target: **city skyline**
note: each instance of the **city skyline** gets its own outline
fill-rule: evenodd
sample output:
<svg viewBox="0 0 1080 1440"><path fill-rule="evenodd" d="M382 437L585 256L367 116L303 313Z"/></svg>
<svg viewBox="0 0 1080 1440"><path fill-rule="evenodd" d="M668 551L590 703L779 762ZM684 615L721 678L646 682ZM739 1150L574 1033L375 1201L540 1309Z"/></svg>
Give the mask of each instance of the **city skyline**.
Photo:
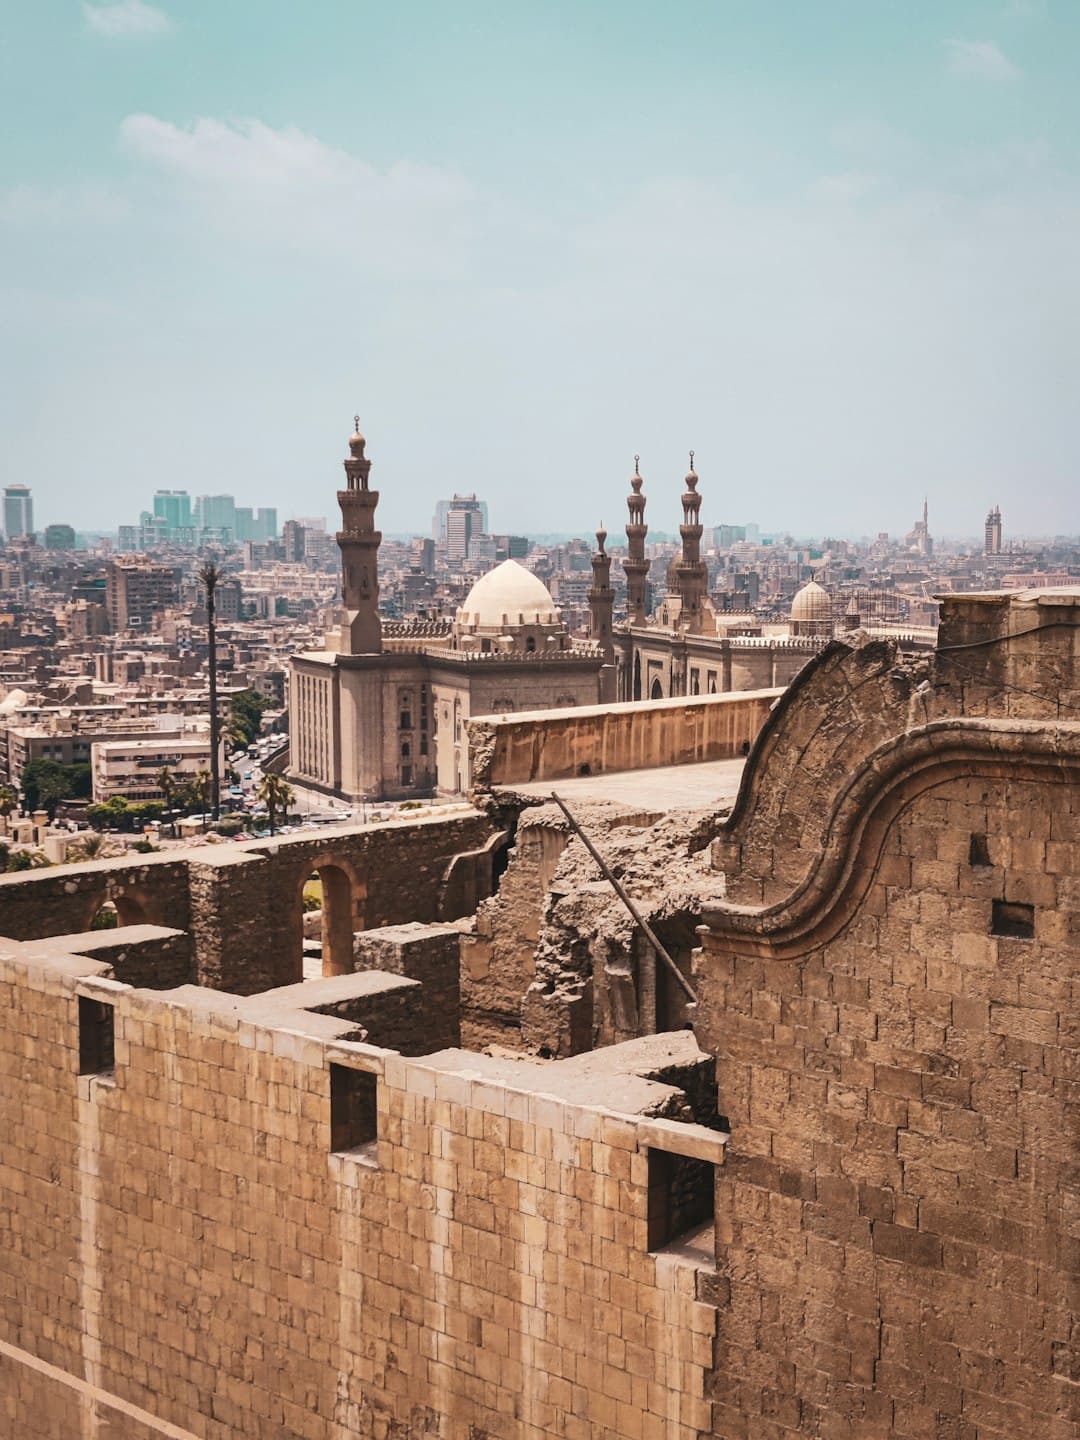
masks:
<svg viewBox="0 0 1080 1440"><path fill-rule="evenodd" d="M427 4L396 12L312 4L303 24L260 5L103 0L18 10L6 56L1 210L12 359L4 375L7 476L34 488L44 518L92 528L104 497L115 515L137 508L149 463L161 488L247 491L256 472L265 501L286 516L331 483L343 418L360 408L391 531L422 530L412 515L453 490L484 492L510 531L590 527L609 512L639 451L652 495L677 503L686 446L697 449L706 508L728 521L733 493L753 492L758 523L801 533L902 531L913 495L930 492L940 534L976 532L988 505L999 504L1031 534L1072 532L1080 429L1070 403L1080 372L1074 255L1080 232L1076 104L1069 60L1080 37L1080 13L1037 0L919 5L889 16L849 2L743 12L731 6L559 6L524 15L481 4L457 15ZM43 90L15 55L47 59L54 83ZM77 434L77 467L57 428Z"/></svg>

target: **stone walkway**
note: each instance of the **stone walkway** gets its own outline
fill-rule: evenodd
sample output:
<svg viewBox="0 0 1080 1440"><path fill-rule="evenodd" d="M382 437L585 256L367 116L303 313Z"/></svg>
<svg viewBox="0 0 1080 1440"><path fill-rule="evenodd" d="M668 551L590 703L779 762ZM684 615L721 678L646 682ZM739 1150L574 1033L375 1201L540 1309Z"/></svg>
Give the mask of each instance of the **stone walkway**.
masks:
<svg viewBox="0 0 1080 1440"><path fill-rule="evenodd" d="M589 801L605 800L654 812L687 809L698 809L732 804L737 794L745 762L743 758L630 771L552 781L530 782L501 788L526 796L548 796L554 788L572 807L574 800Z"/></svg>

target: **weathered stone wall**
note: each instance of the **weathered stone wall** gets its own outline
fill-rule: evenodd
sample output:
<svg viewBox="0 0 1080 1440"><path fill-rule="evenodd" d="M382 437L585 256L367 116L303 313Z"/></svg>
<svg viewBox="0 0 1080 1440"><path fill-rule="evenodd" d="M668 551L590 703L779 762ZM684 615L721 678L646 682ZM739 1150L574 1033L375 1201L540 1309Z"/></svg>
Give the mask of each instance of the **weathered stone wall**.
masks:
<svg viewBox="0 0 1080 1440"><path fill-rule="evenodd" d="M411 1003L410 1012L414 1017L415 1032L406 1044L372 1034L372 1043L413 1055L458 1046L461 1042L461 932L457 926L412 923L358 932L352 945L356 971L376 970L402 976L419 983L421 990Z"/></svg>
<svg viewBox="0 0 1080 1440"><path fill-rule="evenodd" d="M541 930L541 917L559 860L569 836L565 821L549 807L524 811L519 818L509 864L497 893L478 907L474 923L461 936L461 993L463 1042L471 1049L495 1042L515 1048L520 1044L522 1001L535 977L535 953Z"/></svg>
<svg viewBox="0 0 1080 1440"><path fill-rule="evenodd" d="M293 836L122 860L58 867L44 871L0 876L0 933L22 941L85 932L104 900L115 902L122 924L155 924L191 933L196 975L201 985L247 994L300 980L302 971L303 887L314 871L323 872L343 895L330 943L341 952L336 969L351 970L352 934L358 930L410 921L434 922L469 913L493 886L493 861L499 832L486 815L474 812L453 816L417 816L380 825L333 828L313 837Z"/></svg>
<svg viewBox="0 0 1080 1440"><path fill-rule="evenodd" d="M113 976L126 984L142 988L167 989L194 982L194 968L191 937L184 932L148 925L139 925L88 932L84 934L33 942L30 947L34 953L45 955L56 953L84 956L108 965Z"/></svg>
<svg viewBox="0 0 1080 1440"><path fill-rule="evenodd" d="M1022 650L1050 643L1044 633L1009 659L993 639L1010 625L989 632L973 626L947 639L966 648L903 665L886 646L828 652L796 685L761 738L734 814L712 847L734 900L709 911L693 978L702 998L695 1033L718 1058L719 1105L731 1128L729 1158L717 1195L717 1250L732 1289L718 1337L714 1432L722 1437L880 1434L894 1440L1004 1440L1019 1435L1072 1440L1080 1431L1075 1320L1079 1253L1074 1221L1079 1126L1074 1096L1080 951L1080 723L1058 717L1057 694L1074 694L1080 650L1071 624L1058 627L1053 691L1037 690Z"/></svg>
<svg viewBox="0 0 1080 1440"><path fill-rule="evenodd" d="M107 1418L118 1403L157 1417L147 1435L175 1435L165 1423L203 1440L340 1440L344 1435L539 1440L552 1434L690 1440L711 1429L711 1407L704 1397L721 1293L708 1255L650 1254L647 1235L649 1149L722 1159L723 1137L699 1126L651 1117L673 1108L679 1092L616 1064L609 1079L453 1052L441 1063L403 1058L333 1037L345 1023L317 1014L272 1027L252 1019L267 997L245 1000L186 989L164 997L94 979L92 961L44 967L9 955L0 966L0 1203L11 1242L0 1249L0 1336L6 1434L80 1434L69 1384L30 1370L20 1351L115 1399L102 1408L99 1435L140 1436L139 1421ZM330 1062L377 1074L379 1139L376 1153L330 1153ZM116 1067L113 1077L78 1076L77 989L115 1003Z"/></svg>
<svg viewBox="0 0 1080 1440"><path fill-rule="evenodd" d="M657 700L486 717L468 722L473 785L478 789L533 781L673 765L735 757L747 753L783 689L768 689L733 695L703 695L691 699Z"/></svg>
<svg viewBox="0 0 1080 1440"><path fill-rule="evenodd" d="M0 875L0 935L20 940L34 940L54 935L78 934L89 930L94 917L105 902L113 902L118 911L121 924L152 924L187 930L190 923L186 861L164 854L127 859L103 860Z"/></svg>
<svg viewBox="0 0 1080 1440"><path fill-rule="evenodd" d="M1078 1244L1072 1222L1080 1131L1073 1092L1077 1037L1076 985L1080 970L1080 788L970 778L947 782L915 799L891 824L880 853L862 854L873 879L842 936L798 959L733 953L720 915L714 916L697 971L707 1010L697 1032L719 1056L720 1105L732 1128L731 1158L718 1197L719 1254L732 1282L732 1302L721 1323L717 1435L883 1434L892 1437L1076 1437L1080 1416L1075 1378ZM994 936L991 904L1001 896L1035 905L1034 939ZM971 865L971 836L985 837L991 864Z"/></svg>

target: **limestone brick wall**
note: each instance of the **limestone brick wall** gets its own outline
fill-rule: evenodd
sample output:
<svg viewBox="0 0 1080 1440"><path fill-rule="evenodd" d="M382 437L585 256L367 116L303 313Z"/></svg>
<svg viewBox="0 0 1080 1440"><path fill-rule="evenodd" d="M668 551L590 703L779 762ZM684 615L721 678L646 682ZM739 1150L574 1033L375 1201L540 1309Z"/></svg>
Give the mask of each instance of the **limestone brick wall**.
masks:
<svg viewBox="0 0 1080 1440"><path fill-rule="evenodd" d="M720 1269L731 1279L731 1302L721 1315L713 1433L723 1437L888 1436L890 1440L1073 1440L1080 1431L1076 1320L1080 1250L1075 1228L1078 1125L1074 1091L1078 1032L1075 996L1080 967L1080 785L1016 778L972 759L967 775L916 785L881 833L864 837L853 872L861 895L832 939L781 959L762 935L750 941L720 909L711 918L695 971L703 1000L698 1035L717 1054L720 1104L733 1134L717 1200ZM1022 927L1028 911L1000 912L1002 903L1031 907L1031 938L994 931Z"/></svg>
<svg viewBox="0 0 1080 1440"><path fill-rule="evenodd" d="M9 1243L0 1250L0 1418L11 1435L196 1436L203 1440L341 1440L345 1437L611 1437L693 1440L713 1424L705 1390L723 1287L707 1254L648 1251L650 1150L722 1161L723 1139L713 1131L648 1115L671 1104L671 1088L626 1074L615 1077L627 1113L614 1113L594 1075L559 1084L557 1070L453 1053L440 1067L333 1038L336 1021L320 1015L273 1029L249 1018L266 999L241 1000L188 989L167 997L128 989L95 975L93 961L43 965L10 953L0 960L0 1206ZM330 1153L331 1062L376 1076L378 1139L375 1149ZM78 1075L79 992L115 1005L115 1070L110 1076ZM101 1401L87 1433L79 1410Z"/></svg>

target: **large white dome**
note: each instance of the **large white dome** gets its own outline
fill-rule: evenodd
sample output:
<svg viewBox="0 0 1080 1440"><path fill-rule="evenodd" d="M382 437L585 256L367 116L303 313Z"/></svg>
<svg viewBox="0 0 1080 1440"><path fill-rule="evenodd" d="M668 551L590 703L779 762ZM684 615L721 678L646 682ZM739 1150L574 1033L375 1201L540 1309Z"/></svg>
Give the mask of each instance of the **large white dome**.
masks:
<svg viewBox="0 0 1080 1440"><path fill-rule="evenodd" d="M516 561L509 558L480 578L473 586L457 614L457 623L460 627L497 631L528 625L555 625L559 618L553 598L541 580Z"/></svg>
<svg viewBox="0 0 1080 1440"><path fill-rule="evenodd" d="M815 581L811 580L797 592L793 599L790 613L792 621L821 623L832 621L832 603L827 591Z"/></svg>

